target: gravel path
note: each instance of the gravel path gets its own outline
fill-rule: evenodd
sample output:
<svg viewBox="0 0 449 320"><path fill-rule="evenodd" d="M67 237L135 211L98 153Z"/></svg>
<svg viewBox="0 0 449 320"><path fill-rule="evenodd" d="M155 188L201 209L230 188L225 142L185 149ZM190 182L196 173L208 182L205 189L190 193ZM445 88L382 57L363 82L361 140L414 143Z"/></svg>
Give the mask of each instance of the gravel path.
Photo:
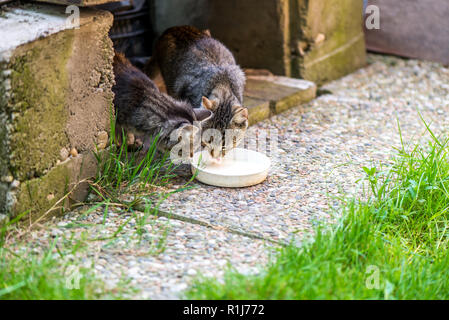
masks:
<svg viewBox="0 0 449 320"><path fill-rule="evenodd" d="M221 277L229 262L239 271L246 274L255 273L266 261L270 251L263 241L255 241L251 238L239 236L219 229L214 229L163 217L156 218L150 217L149 222L145 227L141 238L136 231L137 221L131 213L109 210L104 221L104 210L100 209L81 217L79 212L72 212L46 226L38 231L34 231L30 236L36 251L48 247L56 237L69 248L68 242L74 244L79 240L87 246L78 252L75 260L86 266L94 264L97 275L104 280L107 287L112 289L120 282L130 281L128 286L142 290L138 294L129 296L129 298L158 299L177 299L179 292L186 289L188 281L199 275L210 277L216 276ZM96 241L95 239L111 236L120 226L124 226L119 235L109 240ZM157 244L163 242L161 252Z"/></svg>
<svg viewBox="0 0 449 320"><path fill-rule="evenodd" d="M326 93L308 104L291 110L253 126L250 133L262 129L277 130L279 137L279 149L271 158L273 164L267 181L257 186L241 189L217 188L195 183L196 188L174 195L164 203L162 209L217 226L210 228L173 219L157 218L147 229L143 241L137 241L133 218L124 228L116 240L91 242L86 259L94 259L98 273L111 287L120 277L131 278L133 285L143 290L133 298L176 298L196 274L220 276L228 261L239 270L248 273L257 272L257 267L266 262L272 245L268 242L228 232L225 228L231 228L255 235L279 241L301 240L303 236L311 234L313 226L318 220L329 219L329 208L337 205L330 195L358 192L356 180L362 176L362 166L371 164L371 160L386 160L393 147L400 144L396 119L400 122L405 141L417 140L425 128L419 117L418 110L436 132L444 132L449 122L449 70L438 64L373 55L369 55L370 65L359 71L325 86ZM105 225L101 224L104 211L97 211L86 217L95 227L66 228L66 221L79 218L77 213L72 213L62 219L62 223L50 225L54 234L61 232L78 235L84 230L90 236L112 232L129 217L129 213L110 212ZM160 235L168 224L165 249L160 255L149 254L156 235ZM43 232L31 236L41 242L53 235ZM181 177L175 183L182 184L186 180Z"/></svg>
<svg viewBox="0 0 449 320"><path fill-rule="evenodd" d="M250 129L249 135L258 130L276 130L279 136L279 148L277 153L271 157L273 164L267 182L253 187L240 189L229 189L200 185L195 189L175 195L162 206L167 210L222 226L229 226L278 240L288 240L309 232L317 219L326 218L330 203L327 194L337 194L341 191L353 192L364 165L370 165L370 159L382 160L400 141L396 120L398 118L406 141L423 131L424 125L419 119L418 109L428 122L434 122L432 127L439 132L448 121L449 69L443 69L437 64L425 63L413 60L407 61L389 57L371 56L374 64L342 79L329 84L323 88L331 92L302 107L294 109L257 124Z"/></svg>

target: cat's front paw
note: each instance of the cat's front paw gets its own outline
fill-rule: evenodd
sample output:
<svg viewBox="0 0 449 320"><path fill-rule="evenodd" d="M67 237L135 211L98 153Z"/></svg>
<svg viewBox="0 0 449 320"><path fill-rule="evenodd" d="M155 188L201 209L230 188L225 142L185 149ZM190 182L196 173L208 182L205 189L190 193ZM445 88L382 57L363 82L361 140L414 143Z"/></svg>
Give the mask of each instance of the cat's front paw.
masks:
<svg viewBox="0 0 449 320"><path fill-rule="evenodd" d="M135 144L135 139L136 141L134 134L130 132L128 132L127 135L127 145L130 146L131 146Z"/></svg>

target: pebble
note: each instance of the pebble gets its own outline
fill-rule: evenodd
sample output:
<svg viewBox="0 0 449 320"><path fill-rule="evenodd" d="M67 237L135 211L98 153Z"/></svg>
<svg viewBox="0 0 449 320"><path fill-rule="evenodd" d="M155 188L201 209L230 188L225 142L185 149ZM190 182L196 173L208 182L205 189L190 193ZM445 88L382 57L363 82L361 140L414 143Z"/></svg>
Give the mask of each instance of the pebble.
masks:
<svg viewBox="0 0 449 320"><path fill-rule="evenodd" d="M66 148L62 148L60 151L60 159L61 161L65 161L69 156L69 152Z"/></svg>
<svg viewBox="0 0 449 320"><path fill-rule="evenodd" d="M127 144L130 145L134 145L135 141L135 137L134 134L133 134L129 132L127 134Z"/></svg>
<svg viewBox="0 0 449 320"><path fill-rule="evenodd" d="M137 267L133 267L129 269L128 268L128 273L130 276L135 277L139 275L140 269Z"/></svg>
<svg viewBox="0 0 449 320"><path fill-rule="evenodd" d="M78 155L78 150L77 152L76 148L72 148L70 152L70 155L73 157L77 157Z"/></svg>
<svg viewBox="0 0 449 320"><path fill-rule="evenodd" d="M326 38L326 36L324 34L320 33L316 36L314 43L315 41L315 44L319 44L323 42Z"/></svg>
<svg viewBox="0 0 449 320"><path fill-rule="evenodd" d="M64 233L59 229L54 229L52 230L51 231L51 235L54 237L58 236Z"/></svg>
<svg viewBox="0 0 449 320"><path fill-rule="evenodd" d="M100 150L102 150L106 148L108 141L108 137L109 139L108 133L105 131L100 131L97 136L97 148Z"/></svg>
<svg viewBox="0 0 449 320"><path fill-rule="evenodd" d="M10 188L14 190L15 189L17 189L20 185L20 181L18 180L13 180L11 183Z"/></svg>
<svg viewBox="0 0 449 320"><path fill-rule="evenodd" d="M188 269L187 274L190 276L195 276L197 273L197 271L193 269Z"/></svg>
<svg viewBox="0 0 449 320"><path fill-rule="evenodd" d="M12 175L6 175L8 176L3 176L2 179L3 182L9 183L13 182L14 178Z"/></svg>

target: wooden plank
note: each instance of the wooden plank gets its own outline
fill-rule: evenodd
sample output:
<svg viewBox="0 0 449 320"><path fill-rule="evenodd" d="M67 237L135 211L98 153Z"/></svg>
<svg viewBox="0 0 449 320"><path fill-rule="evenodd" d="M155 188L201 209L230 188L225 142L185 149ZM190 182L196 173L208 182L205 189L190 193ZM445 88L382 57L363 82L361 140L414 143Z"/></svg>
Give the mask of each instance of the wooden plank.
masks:
<svg viewBox="0 0 449 320"><path fill-rule="evenodd" d="M366 30L366 40L368 49L373 51L439 62L449 65L449 6L447 0L369 0L367 5L375 5L379 7L380 11L380 29Z"/></svg>

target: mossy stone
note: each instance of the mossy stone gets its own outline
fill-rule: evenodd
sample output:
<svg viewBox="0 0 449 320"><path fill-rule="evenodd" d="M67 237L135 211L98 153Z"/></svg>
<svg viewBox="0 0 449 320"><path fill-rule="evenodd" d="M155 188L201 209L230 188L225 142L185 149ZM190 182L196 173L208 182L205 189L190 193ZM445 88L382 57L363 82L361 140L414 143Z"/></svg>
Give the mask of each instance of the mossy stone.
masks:
<svg viewBox="0 0 449 320"><path fill-rule="evenodd" d="M44 176L27 181L22 184L20 190L16 195L17 201L13 209L13 211L17 214L29 211L27 215L33 221L45 213L68 192L69 184L70 171L67 165L59 165L52 169ZM64 201L60 201L62 202L54 207L56 208L47 214L46 218L61 212L61 208L64 204Z"/></svg>
<svg viewBox="0 0 449 320"><path fill-rule="evenodd" d="M114 82L112 63L114 52L108 33L113 21L112 13L88 8L80 9L80 29L71 29L66 23L65 7L43 4L11 4L15 9L8 11L7 19L13 19L14 23L9 24L8 36L15 37L15 41L0 43L0 216L12 217L31 209L31 220L50 210L54 203L66 195L68 201L63 207L84 200L88 189L86 179L95 176L97 163L91 153L98 133L109 130L109 110L113 97L111 89ZM77 149L76 155L60 164L59 157L62 148ZM53 212L61 212L61 202ZM66 192L73 189L69 196Z"/></svg>
<svg viewBox="0 0 449 320"><path fill-rule="evenodd" d="M252 125L258 122L268 118L270 115L270 101L268 100L260 99L252 97L244 96L244 98L243 105L248 109L249 117L248 115L249 121L249 125Z"/></svg>
<svg viewBox="0 0 449 320"><path fill-rule="evenodd" d="M300 11L300 19L291 19L291 34L292 44L294 48L291 61L292 76L314 81L319 85L323 83L343 76L365 65L366 61L366 53L364 35L362 26L363 22L363 3L359 0L295 0L293 9Z"/></svg>
<svg viewBox="0 0 449 320"><path fill-rule="evenodd" d="M73 40L73 30L68 30L20 47L15 51L9 65L11 72L11 101L9 107L11 114L20 113L20 116L13 117L12 128L9 137L9 143L14 147L10 155L10 164L16 178L22 180L37 177L43 174L57 162L60 148L68 143L65 129L68 115L65 105L69 84L66 65L71 53Z"/></svg>

